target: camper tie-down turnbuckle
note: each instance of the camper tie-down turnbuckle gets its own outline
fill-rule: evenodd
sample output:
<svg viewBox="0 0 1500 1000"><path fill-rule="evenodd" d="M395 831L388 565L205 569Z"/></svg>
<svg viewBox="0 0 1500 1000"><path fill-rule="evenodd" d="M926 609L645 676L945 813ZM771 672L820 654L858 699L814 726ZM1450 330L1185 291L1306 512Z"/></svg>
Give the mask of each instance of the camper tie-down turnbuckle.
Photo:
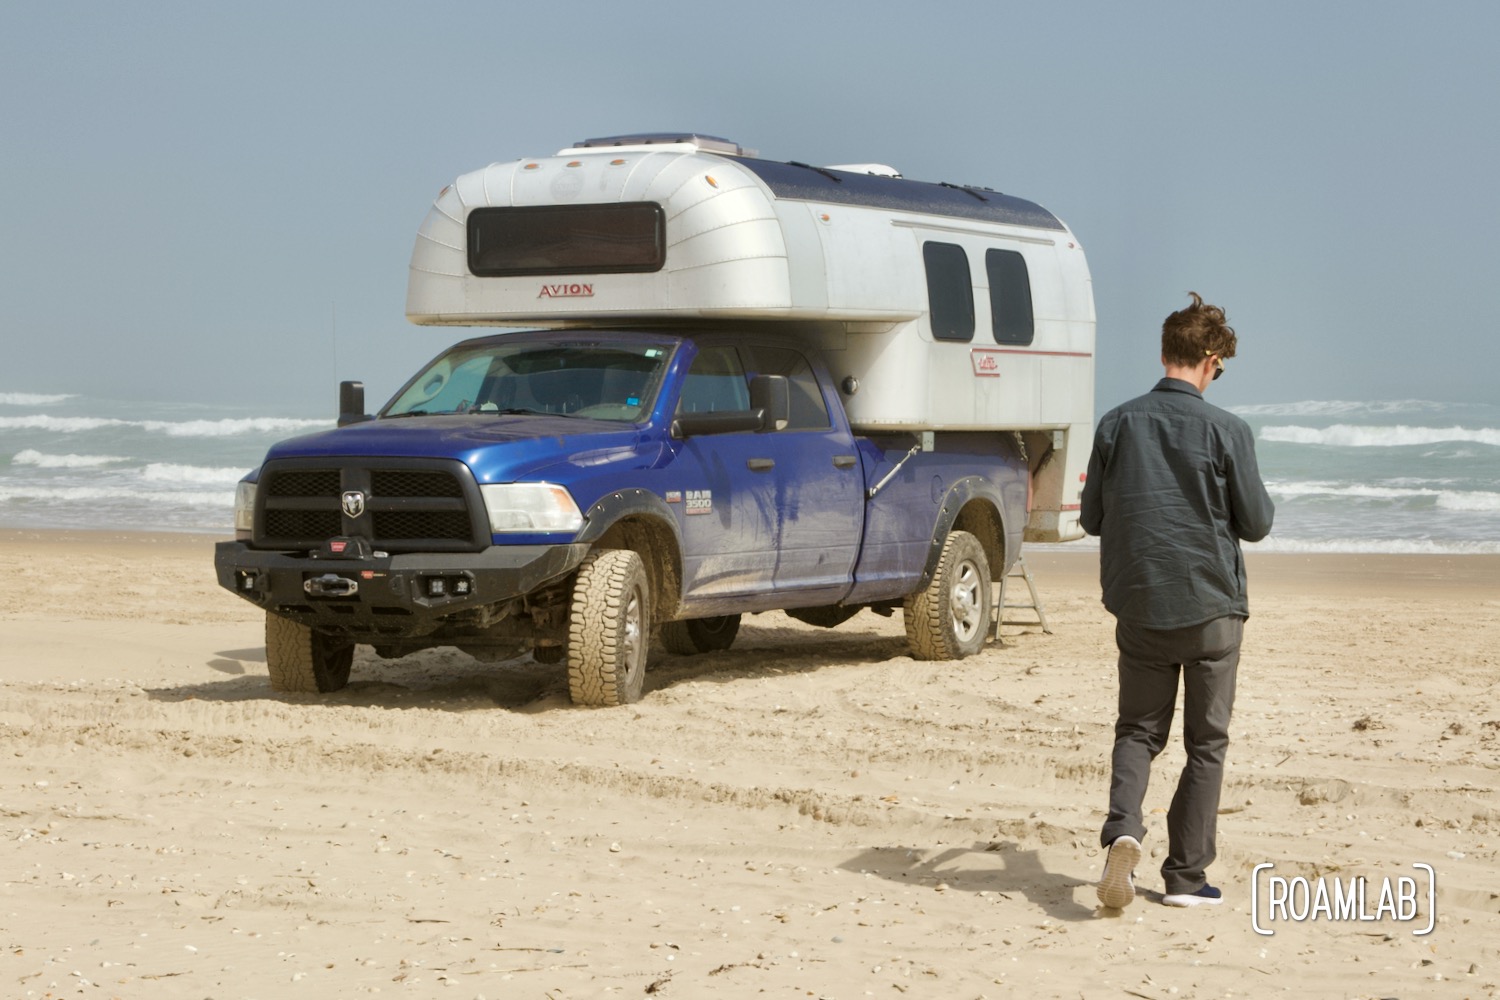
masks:
<svg viewBox="0 0 1500 1000"><path fill-rule="evenodd" d="M894 478L908 461L923 448L923 444L920 442L908 451L880 481L866 491L866 500L872 499Z"/></svg>

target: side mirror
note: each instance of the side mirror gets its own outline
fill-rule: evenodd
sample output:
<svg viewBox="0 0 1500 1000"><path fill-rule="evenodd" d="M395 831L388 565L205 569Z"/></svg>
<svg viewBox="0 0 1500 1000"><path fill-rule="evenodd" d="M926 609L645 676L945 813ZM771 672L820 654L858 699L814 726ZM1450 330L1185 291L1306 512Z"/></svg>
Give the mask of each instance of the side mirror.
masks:
<svg viewBox="0 0 1500 1000"><path fill-rule="evenodd" d="M749 392L752 410L759 411L762 415L761 431L776 431L784 429L789 424L790 404L789 380L785 375L758 375L751 379Z"/></svg>
<svg viewBox="0 0 1500 1000"><path fill-rule="evenodd" d="M361 422L371 419L365 412L364 383L357 381L342 381L339 387L339 407L337 425L341 427L354 423Z"/></svg>
<svg viewBox="0 0 1500 1000"><path fill-rule="evenodd" d="M763 375L752 378L749 388L751 408L747 410L679 414L672 422L671 433L674 438L683 439L696 436L751 431L761 432L784 429L789 421L789 380L784 376Z"/></svg>

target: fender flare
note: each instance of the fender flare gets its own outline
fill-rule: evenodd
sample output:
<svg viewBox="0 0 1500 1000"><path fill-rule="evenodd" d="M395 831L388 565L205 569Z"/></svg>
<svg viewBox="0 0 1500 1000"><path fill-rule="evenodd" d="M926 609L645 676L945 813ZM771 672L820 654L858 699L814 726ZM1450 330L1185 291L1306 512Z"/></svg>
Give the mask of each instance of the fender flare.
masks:
<svg viewBox="0 0 1500 1000"><path fill-rule="evenodd" d="M631 488L614 491L597 500L585 514L585 525L575 540L580 543L591 543L596 541L618 522L626 517L644 515L660 522L668 528L680 553L681 549L681 530L671 509L661 497L647 489Z"/></svg>
<svg viewBox="0 0 1500 1000"><path fill-rule="evenodd" d="M940 507L926 561L917 589L925 588L930 582L936 570L946 539L963 507L973 500L987 501L994 509L1001 525L1002 537L1008 529L1001 491L985 477L974 475L959 479L948 488Z"/></svg>
<svg viewBox="0 0 1500 1000"><path fill-rule="evenodd" d="M634 521L625 527L623 540L644 559L652 590L653 616L660 620L674 616L681 601L683 541L677 516L661 497L647 489L629 488L610 492L589 508L586 525L575 540L591 547L624 522Z"/></svg>

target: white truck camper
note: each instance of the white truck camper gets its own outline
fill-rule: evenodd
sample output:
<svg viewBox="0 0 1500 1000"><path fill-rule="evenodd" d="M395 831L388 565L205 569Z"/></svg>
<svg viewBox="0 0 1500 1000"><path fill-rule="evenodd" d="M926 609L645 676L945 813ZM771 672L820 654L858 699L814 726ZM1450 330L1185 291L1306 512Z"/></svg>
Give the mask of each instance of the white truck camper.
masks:
<svg viewBox="0 0 1500 1000"><path fill-rule="evenodd" d="M1095 317L1090 276L1082 247L1065 224L1040 205L985 188L909 180L880 164L821 167L765 160L724 139L694 134L650 134L590 139L552 155L498 163L462 176L440 193L419 231L410 267L406 315L418 325L720 329L768 324L818 351L840 388L850 425L856 433L917 432L925 450L942 450L948 436L980 432L1018 435L1031 476L1025 540L1051 543L1079 538L1078 509L1091 434ZM584 246L590 255L572 261L573 248Z"/></svg>

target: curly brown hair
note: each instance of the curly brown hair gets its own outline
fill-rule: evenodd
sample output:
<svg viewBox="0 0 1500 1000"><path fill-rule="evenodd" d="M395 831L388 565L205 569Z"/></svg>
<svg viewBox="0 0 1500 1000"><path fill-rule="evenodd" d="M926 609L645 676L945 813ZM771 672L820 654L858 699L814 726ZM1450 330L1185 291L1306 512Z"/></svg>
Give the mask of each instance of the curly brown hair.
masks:
<svg viewBox="0 0 1500 1000"><path fill-rule="evenodd" d="M1234 329L1227 324L1223 308L1205 303L1196 292L1189 292L1193 304L1169 315L1164 321L1162 331L1162 357L1171 366L1196 367L1209 355L1216 355L1221 359L1235 357L1237 338Z"/></svg>

